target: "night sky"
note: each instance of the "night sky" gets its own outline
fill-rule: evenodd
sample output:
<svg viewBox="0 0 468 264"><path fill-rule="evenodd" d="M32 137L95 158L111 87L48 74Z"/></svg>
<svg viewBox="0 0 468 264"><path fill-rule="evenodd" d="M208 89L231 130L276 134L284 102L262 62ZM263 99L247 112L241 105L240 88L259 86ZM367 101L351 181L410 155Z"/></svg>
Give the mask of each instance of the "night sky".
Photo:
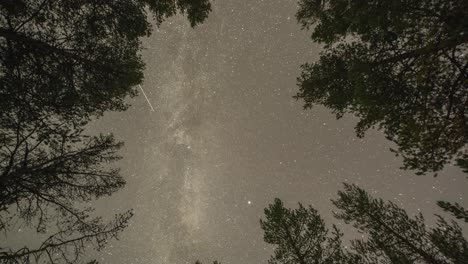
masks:
<svg viewBox="0 0 468 264"><path fill-rule="evenodd" d="M399 169L403 162L388 150L393 145L378 131L369 131L363 139L356 138L354 131L355 118L348 116L338 121L328 109L318 106L310 110L302 110L302 102L291 98L297 92L296 81L302 63L315 61L320 51L320 46L311 42L308 31L301 31L294 16L297 8L295 1L286 0L242 1L215 0L209 20L192 30L184 17L174 17L155 30L150 38L143 40L145 48L142 55L147 65L142 86L154 108L154 113L142 94L127 101L132 105L127 112L108 113L89 127L92 133L113 133L126 144L121 152L123 159L117 163L128 183L126 187L111 197L95 202L99 214L108 216L134 207L135 213L130 226L97 257L100 262L118 264L194 263L198 259L207 262L217 259L224 263L265 263L272 251L270 246L263 242L263 233L258 223L265 207L277 196L288 206L296 206L297 202L314 205L325 219L329 227L335 222L346 234L352 230L331 217L332 205L330 201L345 182L357 184L376 196L393 200L412 213L422 211L431 223L433 213L445 214L438 210L435 201L446 200L466 206L468 181L459 169L449 166L437 177L416 175Z"/></svg>

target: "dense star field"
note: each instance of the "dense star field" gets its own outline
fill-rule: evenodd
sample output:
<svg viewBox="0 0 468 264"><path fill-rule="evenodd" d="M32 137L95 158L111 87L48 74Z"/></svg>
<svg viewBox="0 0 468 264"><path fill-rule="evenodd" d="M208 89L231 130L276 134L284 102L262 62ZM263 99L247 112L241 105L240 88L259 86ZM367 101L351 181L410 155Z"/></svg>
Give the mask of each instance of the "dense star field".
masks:
<svg viewBox="0 0 468 264"><path fill-rule="evenodd" d="M131 105L128 110L119 112L108 111L88 124L84 131L92 135L112 133L126 145L119 152L123 158L116 163L127 183L125 187L112 195L88 202L97 209L93 214L110 218L116 213L134 208L134 215L117 240L112 239L102 251L86 251L84 260L95 259L101 264L175 264L219 261L224 264L247 264L266 263L274 248L265 242L259 221L264 215L264 209L278 196L287 207L297 207L298 202L315 207L330 228L334 222L345 234L345 246L350 238L361 237L354 229L331 216L335 208L330 200L343 188L343 183L353 183L365 189L372 195L402 206L411 215L422 212L430 226L435 224L435 213L448 217L435 203L440 200L454 202L468 208L468 179L460 168L447 164L436 178L430 173L418 177L414 171L401 169L402 159L388 150L396 145L387 139L382 131L370 129L363 138L357 137L354 128L359 119L349 114L338 120L331 110L321 106L303 110L304 102L293 98L300 90L297 85L303 63L317 61L324 46L311 41L311 31L302 30L295 16L298 7L295 0L215 0L208 18L193 29L185 17L178 15L169 18L159 26L154 25L152 35L143 39L142 59L145 63L144 78L138 96L124 99ZM14 232L9 229L5 244L20 247L28 242L37 245L44 236L18 223Z"/></svg>
<svg viewBox="0 0 468 264"><path fill-rule="evenodd" d="M113 241L99 256L103 263L193 263L198 259L206 261L217 259L224 263L263 263L272 252L271 247L263 242L259 221L265 207L276 197L280 197L288 206L294 207L298 201L316 207L328 223L340 223L331 216L332 205L330 201L342 187L342 182L356 183L378 197L391 200L403 206L411 214L420 211L433 223L432 212L442 213L435 203L439 200L456 201L465 206L468 183L460 169L448 166L436 179L429 175L416 177L413 172L400 170L401 160L387 150L393 146L380 132L372 130L362 139L357 138L354 131L355 119L349 116L337 121L328 109L320 107L303 111L301 103L291 97L297 93L296 79L302 63L316 60L321 48L310 40L310 32L301 31L294 16L298 5L293 1L219 1L213 2L213 10L206 22L193 29L183 17L171 18L144 41L145 80L142 86L155 109L153 113L142 95L129 100L133 107L122 113L109 113L92 125L92 132L112 132L126 143L123 152L124 158L120 163L128 183L125 189L97 203L99 213L108 210L134 208L135 214L130 227L124 231L119 241Z"/></svg>

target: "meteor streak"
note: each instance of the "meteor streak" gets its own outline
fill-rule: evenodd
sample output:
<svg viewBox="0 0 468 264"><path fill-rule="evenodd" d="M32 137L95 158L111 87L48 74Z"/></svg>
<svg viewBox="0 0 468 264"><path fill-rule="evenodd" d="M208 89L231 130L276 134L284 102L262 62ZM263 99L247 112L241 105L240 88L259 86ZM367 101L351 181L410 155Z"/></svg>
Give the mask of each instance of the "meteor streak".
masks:
<svg viewBox="0 0 468 264"><path fill-rule="evenodd" d="M141 86L142 85L138 85L142 92L145 98L148 103L148 104L153 112L155 111L146 94Z"/></svg>

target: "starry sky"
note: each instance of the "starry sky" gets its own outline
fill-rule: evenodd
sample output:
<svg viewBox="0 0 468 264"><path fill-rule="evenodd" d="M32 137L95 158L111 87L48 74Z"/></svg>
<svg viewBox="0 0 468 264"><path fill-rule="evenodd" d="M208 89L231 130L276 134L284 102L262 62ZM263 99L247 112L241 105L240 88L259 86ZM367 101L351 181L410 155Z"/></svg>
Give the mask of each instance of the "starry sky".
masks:
<svg viewBox="0 0 468 264"><path fill-rule="evenodd" d="M286 0L258 0L242 1L214 0L212 13L205 23L192 30L185 18L180 16L169 19L159 28L155 28L151 37L143 40L145 50L141 53L147 65L142 86L155 111L151 109L143 95L127 100L132 105L128 111L108 114L91 124L89 128L92 133L113 133L126 144L121 153L124 159L118 162L128 185L113 196L95 202L99 214L110 216L114 213L134 208L135 216L118 241L112 241L104 251L98 253L97 258L102 263L128 264L177 263L193 263L198 259L206 262L217 259L226 264L243 263L265 263L272 251L271 247L263 242L263 234L258 223L264 208L277 196L288 206L295 206L298 202L314 205L329 224L336 223L346 233L352 232L349 227L334 220L331 215L332 206L330 199L335 197L343 182L356 183L376 196L394 201L413 213L420 211L426 215L429 223L434 220L431 213L440 213L434 202L438 200L457 202L466 206L468 181L459 169L449 166L436 178L429 176L419 176L400 170L401 160L387 150L392 146L379 131L369 131L364 139L357 138L354 132L355 118L349 115L337 121L329 110L318 106L310 110L302 110L302 103L291 98L297 92L296 81L302 63L315 61L320 51L320 46L311 42L308 32L301 30L295 19L296 1Z"/></svg>

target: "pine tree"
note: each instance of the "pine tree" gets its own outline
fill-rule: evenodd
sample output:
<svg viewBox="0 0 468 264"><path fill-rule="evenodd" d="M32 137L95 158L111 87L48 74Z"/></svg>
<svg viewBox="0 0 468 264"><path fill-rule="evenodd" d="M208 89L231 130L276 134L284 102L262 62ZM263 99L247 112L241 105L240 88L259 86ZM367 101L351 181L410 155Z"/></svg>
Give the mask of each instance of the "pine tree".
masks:
<svg viewBox="0 0 468 264"><path fill-rule="evenodd" d="M458 219L461 219L468 223L468 211L464 209L461 205L457 203L453 204L445 201L438 201L437 203L444 211L449 212Z"/></svg>
<svg viewBox="0 0 468 264"><path fill-rule="evenodd" d="M459 264L468 262L468 243L464 237L461 229L454 221L450 223L438 216L437 226L431 229L427 227L421 213L417 214L414 218L409 216L402 208L391 202L385 202L381 199L375 199L362 189L354 185L344 184L344 190L338 193L339 198L332 203L340 210L335 213L335 217L353 225L361 233L367 238L352 241L353 248L366 263L398 263Z"/></svg>
<svg viewBox="0 0 468 264"><path fill-rule="evenodd" d="M448 163L463 156L467 149L468 107L468 63L466 51L468 47L468 2L463 0L430 0L412 1L398 0L394 1L380 0L375 1L363 0L350 1L344 0L301 0L296 16L300 24L306 29L312 28L312 40L325 45L318 62L302 65L302 74L298 81L299 91L296 98L304 100L304 107L309 108L315 105L323 105L329 108L340 118L348 112L360 118L355 130L358 136L363 137L366 131L371 128L382 129L388 139L396 143L397 148L391 150L403 158L403 168L415 170L419 174L439 171Z"/></svg>
<svg viewBox="0 0 468 264"><path fill-rule="evenodd" d="M351 264L401 264L405 263L438 264L462 264L468 262L468 243L463 236L463 231L457 223L453 221L449 222L438 215L436 227L430 228L426 225L424 218L420 213L413 217L409 216L406 211L395 204L371 197L367 192L355 185L344 184L344 190L338 192L338 199L332 201L339 211L333 213L337 219L352 225L363 238L352 240L350 249L346 249L341 243L342 234L334 227L330 237L324 222L313 207L305 208L300 204L298 209L289 209L284 207L281 200L277 199L265 209L265 220L261 220L261 226L264 231L264 241L275 246L275 250L268 263L274 264L344 263Z"/></svg>
<svg viewBox="0 0 468 264"><path fill-rule="evenodd" d="M131 210L115 216L113 221L105 222L99 217L91 217L94 208L84 205L95 199L113 194L124 186L125 182L118 169L111 167L112 163L120 159L116 152L122 146L121 142L116 142L111 134L89 137L82 134L82 129L71 129L65 126L54 127L49 124L24 125L18 119L17 128L14 135L3 134L0 155L0 231L5 234L19 221L25 227L31 228L40 234L49 235L38 248L26 246L18 249L7 247L0 248L0 263L40 263L45 260L54 263L74 263L81 258L90 244L96 249L102 249L110 239L118 236L128 224L133 214Z"/></svg>
<svg viewBox="0 0 468 264"><path fill-rule="evenodd" d="M91 118L99 117L106 111L121 111L127 108L125 97L137 95L134 86L142 82L144 65L139 53L142 48L140 38L151 34L151 26L147 19L147 12L153 13L157 26L167 18L177 13L185 13L192 27L204 21L211 9L210 0L125 0L121 1L29 0L0 0L0 232L5 235L11 227L11 222L16 221L34 229L39 233L49 235L39 247L14 249L4 245L0 249L0 263L82 263L81 259L86 248L102 249L110 238L115 238L127 225L133 213L129 211L116 215L114 220L105 223L100 217L91 217L93 208L84 205L95 199L112 194L124 186L125 182L118 169L112 167L111 163L119 159L117 151L123 144L116 142L111 134L91 137L83 133L83 128Z"/></svg>
<svg viewBox="0 0 468 264"><path fill-rule="evenodd" d="M265 220L260 220L261 227L264 231L264 238L265 242L275 245L275 250L273 255L268 262L272 264L289 263L307 264L310 263L339 263L343 258L343 254L341 246L341 234L338 229L334 226L331 236L329 236L329 230L326 228L323 220L315 209L311 207L305 209L299 202L299 208L292 210L284 207L282 201L276 197L273 204L271 204L265 210Z"/></svg>

